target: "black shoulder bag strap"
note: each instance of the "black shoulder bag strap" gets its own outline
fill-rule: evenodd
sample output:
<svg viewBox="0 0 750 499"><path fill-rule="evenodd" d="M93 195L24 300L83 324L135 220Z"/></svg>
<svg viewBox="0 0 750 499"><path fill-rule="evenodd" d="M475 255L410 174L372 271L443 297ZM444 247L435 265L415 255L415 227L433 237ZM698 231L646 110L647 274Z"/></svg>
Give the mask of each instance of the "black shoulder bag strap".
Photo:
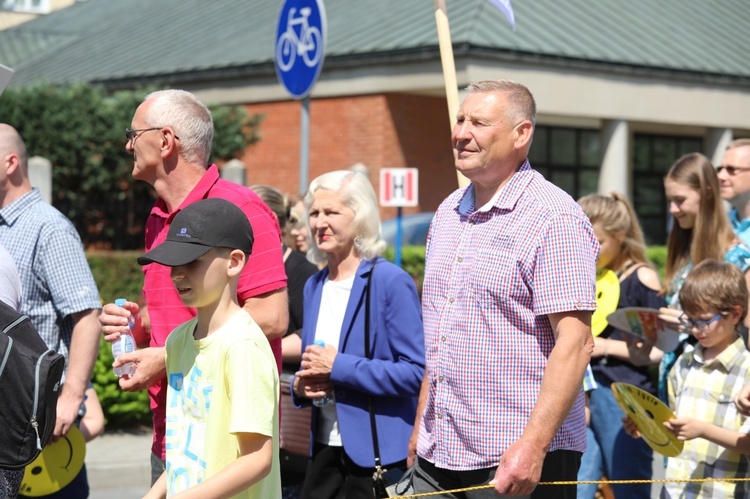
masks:
<svg viewBox="0 0 750 499"><path fill-rule="evenodd" d="M370 418L375 464L375 471L373 475L373 481L375 497L389 497L385 491L385 485L382 476L385 471L382 467L380 459L379 448L374 409L373 399L371 395L368 399L368 406ZM365 292L365 313L364 340L365 358L371 359L370 344L370 320L371 314L370 299L372 279L377 262L375 262L372 267L368 276Z"/></svg>

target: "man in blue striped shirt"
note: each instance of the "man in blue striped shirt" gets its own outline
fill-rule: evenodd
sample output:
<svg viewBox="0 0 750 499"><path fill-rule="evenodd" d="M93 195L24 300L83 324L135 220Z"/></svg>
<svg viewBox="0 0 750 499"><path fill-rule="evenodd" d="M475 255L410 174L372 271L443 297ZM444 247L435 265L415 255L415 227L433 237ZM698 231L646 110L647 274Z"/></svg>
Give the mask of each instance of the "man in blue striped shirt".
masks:
<svg viewBox="0 0 750 499"><path fill-rule="evenodd" d="M66 434L77 418L98 352L100 328L98 319L101 303L96 285L85 257L81 240L72 223L61 213L43 200L38 189L32 189L28 175L26 147L18 132L10 125L0 123L0 242L12 257L20 273L23 296L21 311L28 316L49 347L64 355L66 362L66 371L63 377L64 383L57 403L57 419L52 439L57 439Z"/></svg>

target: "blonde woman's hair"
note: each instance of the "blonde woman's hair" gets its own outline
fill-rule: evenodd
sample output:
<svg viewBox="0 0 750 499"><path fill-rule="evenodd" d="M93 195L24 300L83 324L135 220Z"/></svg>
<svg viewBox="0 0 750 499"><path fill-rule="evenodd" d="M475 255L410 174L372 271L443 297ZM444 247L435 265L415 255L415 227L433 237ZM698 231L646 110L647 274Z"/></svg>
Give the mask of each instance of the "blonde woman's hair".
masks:
<svg viewBox="0 0 750 499"><path fill-rule="evenodd" d="M665 178L683 185L697 192L700 197L700 204L693 229L683 229L675 222L669 235L667 246L666 276L663 292L668 292L672 281L678 271L691 261L695 267L705 259L723 260L725 254L734 241L735 237L722 203L718 178L710 160L700 153L692 153L680 157L670 168Z"/></svg>
<svg viewBox="0 0 750 499"><path fill-rule="evenodd" d="M643 233L634 209L625 196L617 192L612 192L608 195L592 194L579 199L578 203L592 224L600 223L604 231L612 237L624 232L625 236L619 261L620 265L628 261L651 265L646 256L646 247Z"/></svg>
<svg viewBox="0 0 750 499"><path fill-rule="evenodd" d="M377 198L371 183L365 175L349 170L337 170L322 175L313 180L304 201L308 213L314 198L314 194L319 190L326 190L338 193L339 201L352 210L355 216L352 222L353 231L355 235L354 246L357 255L364 260L370 260L382 254L387 244L381 237L381 226ZM327 254L319 249L313 236L311 246L307 256L310 261L316 264L327 262Z"/></svg>
<svg viewBox="0 0 750 499"><path fill-rule="evenodd" d="M724 314L739 306L742 311L740 323L744 320L747 312L748 300L748 291L744 274L734 265L707 258L693 268L686 278L680 290L679 296L681 308L688 314L695 316L704 313L712 308Z"/></svg>

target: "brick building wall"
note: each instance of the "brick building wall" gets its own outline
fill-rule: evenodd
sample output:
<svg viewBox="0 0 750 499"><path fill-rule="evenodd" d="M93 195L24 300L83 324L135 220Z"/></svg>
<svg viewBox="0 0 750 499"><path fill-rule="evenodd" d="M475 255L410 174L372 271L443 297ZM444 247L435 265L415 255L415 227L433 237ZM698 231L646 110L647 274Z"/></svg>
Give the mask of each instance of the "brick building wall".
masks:
<svg viewBox="0 0 750 499"><path fill-rule="evenodd" d="M417 167L420 171L420 207L404 210L408 212L431 211L457 186L450 140L447 106L443 98L401 94L380 94L363 96L317 99L310 99L310 123L309 181L330 170L349 168L358 162L368 166L373 185L378 193L379 169L385 167ZM248 168L248 184L268 184L294 196L299 190L300 104L297 100L246 105L249 112L265 114L265 118L260 126L261 140L249 148L241 158ZM395 216L396 208L383 208L380 214L384 220Z"/></svg>

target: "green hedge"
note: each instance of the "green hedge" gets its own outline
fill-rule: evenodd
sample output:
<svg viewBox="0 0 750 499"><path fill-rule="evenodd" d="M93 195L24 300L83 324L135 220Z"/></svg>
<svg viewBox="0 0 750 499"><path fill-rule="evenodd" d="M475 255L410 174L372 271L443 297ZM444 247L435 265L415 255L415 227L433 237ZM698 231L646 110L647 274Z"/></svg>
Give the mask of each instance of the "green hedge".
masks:
<svg viewBox="0 0 750 499"><path fill-rule="evenodd" d="M402 249L402 260L401 267L409 274L413 277L419 293L421 297L422 282L424 277L425 253L425 246L407 246ZM394 261L394 249L389 247L383 256L390 261Z"/></svg>
<svg viewBox="0 0 750 499"><path fill-rule="evenodd" d="M101 401L108 427L131 427L150 423L151 414L147 392L128 393L121 390L111 367L113 360L109 344L102 340L99 357L94 370L93 382ZM140 295L143 281L143 275L140 267L135 261L140 252L111 252L109 253L89 253L88 259L103 301L109 304L119 297L137 300ZM402 251L402 267L414 278L421 295L421 285L424 274L425 246L419 247L405 247ZM666 248L661 246L648 247L648 257L656 266L662 276L666 257ZM383 256L392 261L394 256L394 250L389 248Z"/></svg>
<svg viewBox="0 0 750 499"><path fill-rule="evenodd" d="M666 265L667 251L666 246L652 246L647 249L647 257L656 267L662 280L664 279Z"/></svg>

